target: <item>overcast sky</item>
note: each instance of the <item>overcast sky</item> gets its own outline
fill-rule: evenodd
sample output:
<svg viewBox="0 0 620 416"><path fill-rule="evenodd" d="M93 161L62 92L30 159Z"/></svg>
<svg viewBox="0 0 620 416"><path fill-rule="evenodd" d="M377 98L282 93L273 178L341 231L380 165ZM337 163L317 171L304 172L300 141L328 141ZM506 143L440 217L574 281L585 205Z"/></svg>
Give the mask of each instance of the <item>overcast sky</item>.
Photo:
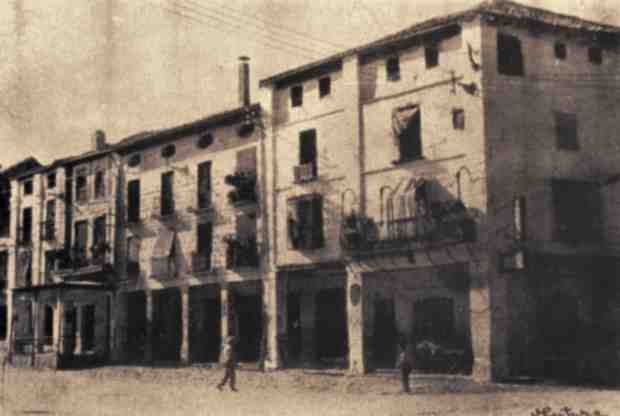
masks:
<svg viewBox="0 0 620 416"><path fill-rule="evenodd" d="M8 0L0 7L0 165L6 166L31 155L46 164L57 158L86 151L90 145L90 137L95 128L105 130L111 143L143 130L164 128L237 106L237 56L251 56L251 79L254 97L261 78L396 31L433 16L461 10L480 2L474 0L265 0ZM620 24L619 0L519 0L523 3L613 24Z"/></svg>

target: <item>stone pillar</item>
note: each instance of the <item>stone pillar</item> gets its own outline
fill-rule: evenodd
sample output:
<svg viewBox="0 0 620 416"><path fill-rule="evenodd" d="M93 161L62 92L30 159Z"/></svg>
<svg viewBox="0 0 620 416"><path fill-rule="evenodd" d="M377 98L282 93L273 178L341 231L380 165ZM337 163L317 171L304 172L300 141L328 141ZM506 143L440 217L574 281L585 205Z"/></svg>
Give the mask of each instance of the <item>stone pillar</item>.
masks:
<svg viewBox="0 0 620 416"><path fill-rule="evenodd" d="M58 295L56 300L56 304L54 310L54 319L53 326L54 324L53 335L53 344L55 348L59 353L63 353L63 343L62 343L64 323L64 305L60 295Z"/></svg>
<svg viewBox="0 0 620 416"><path fill-rule="evenodd" d="M285 277L278 273L269 273L264 281L264 285L265 319L264 325L266 325L267 337L267 354L265 368L271 370L281 368L284 364L282 355L286 346L287 311L286 298L286 282Z"/></svg>
<svg viewBox="0 0 620 416"><path fill-rule="evenodd" d="M229 297L229 289L227 285L223 285L220 290L221 319L221 333L222 347L232 332L231 329L231 323ZM220 353L220 361L222 357Z"/></svg>
<svg viewBox="0 0 620 416"><path fill-rule="evenodd" d="M306 289L301 293L300 304L300 318L302 345L302 352L301 350L302 361L304 365L312 365L316 360L316 341L317 341L315 332L316 324L316 291L313 289Z"/></svg>
<svg viewBox="0 0 620 416"><path fill-rule="evenodd" d="M182 338L180 355L181 363L188 364L190 360L189 353L189 289L187 286L183 286L180 288L181 296L181 301L182 311L181 315L182 325Z"/></svg>
<svg viewBox="0 0 620 416"><path fill-rule="evenodd" d="M347 289L347 311L349 356L349 371L353 374L364 374L367 370L367 365L364 337L364 309L363 278L362 274L355 271L350 267L347 267L347 279L346 283Z"/></svg>
<svg viewBox="0 0 620 416"><path fill-rule="evenodd" d="M479 261L470 263L470 294L471 332L473 355L474 360L472 374L475 381L484 382L501 379L506 376L508 371L507 360L507 321L501 318L507 310L502 282L496 281L500 276L492 272L489 258L484 258Z"/></svg>
<svg viewBox="0 0 620 416"><path fill-rule="evenodd" d="M146 362L152 362L153 358L153 296L151 290L145 290L146 300L146 343L144 353L145 357L144 358ZM132 336L129 333L128 336Z"/></svg>

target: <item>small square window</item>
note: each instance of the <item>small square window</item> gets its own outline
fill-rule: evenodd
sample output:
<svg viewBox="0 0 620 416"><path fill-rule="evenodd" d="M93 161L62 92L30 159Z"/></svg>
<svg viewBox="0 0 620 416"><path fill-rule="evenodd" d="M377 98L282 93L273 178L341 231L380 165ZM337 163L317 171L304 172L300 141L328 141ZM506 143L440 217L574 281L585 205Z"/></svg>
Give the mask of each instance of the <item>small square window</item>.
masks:
<svg viewBox="0 0 620 416"><path fill-rule="evenodd" d="M515 36L503 33L497 33L497 61L498 73L509 76L524 76L524 62L520 38Z"/></svg>
<svg viewBox="0 0 620 416"><path fill-rule="evenodd" d="M387 81L396 81L400 80L400 65L398 56L394 56L387 59L386 64Z"/></svg>
<svg viewBox="0 0 620 416"><path fill-rule="evenodd" d="M24 182L24 194L27 195L31 195L33 192L33 185L32 180L28 180Z"/></svg>
<svg viewBox="0 0 620 416"><path fill-rule="evenodd" d="M303 102L303 86L301 85L296 85L298 86L293 86L290 91L291 101L292 108L293 107L297 107L302 106Z"/></svg>
<svg viewBox="0 0 620 416"><path fill-rule="evenodd" d="M433 46L429 46L425 47L425 58L426 68L431 68L435 67L439 65L439 50L437 46L435 45L431 45Z"/></svg>
<svg viewBox="0 0 620 416"><path fill-rule="evenodd" d="M555 58L559 60L565 60L567 55L567 49L566 44L560 42L556 42L554 46L554 48Z"/></svg>
<svg viewBox="0 0 620 416"><path fill-rule="evenodd" d="M324 77L320 79L319 80L319 97L321 98L331 94L331 78L329 77Z"/></svg>
<svg viewBox="0 0 620 416"><path fill-rule="evenodd" d="M591 47L588 49L588 53L589 61L594 64L598 65L602 64L603 60L603 53L601 48L599 47Z"/></svg>
<svg viewBox="0 0 620 416"><path fill-rule="evenodd" d="M453 127L456 130L464 130L465 128L465 114L463 109L453 109L452 113L452 117Z"/></svg>

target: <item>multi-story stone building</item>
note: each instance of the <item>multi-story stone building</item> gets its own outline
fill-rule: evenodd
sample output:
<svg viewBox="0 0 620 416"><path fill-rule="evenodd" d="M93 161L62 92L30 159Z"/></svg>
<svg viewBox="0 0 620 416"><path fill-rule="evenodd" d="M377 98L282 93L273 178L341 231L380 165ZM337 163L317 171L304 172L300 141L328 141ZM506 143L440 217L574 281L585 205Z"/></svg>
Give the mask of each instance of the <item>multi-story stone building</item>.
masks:
<svg viewBox="0 0 620 416"><path fill-rule="evenodd" d="M105 360L109 355L111 342L112 288L116 281L115 234L116 225L118 164L110 146L106 144L104 132L98 131L93 135L91 150L81 155L56 161L48 166L42 166L12 179L11 188L16 190L11 199L15 221L11 228L11 237L16 243L14 267L9 286L12 292L12 308L16 321L11 322L14 358L25 365L64 365Z"/></svg>
<svg viewBox="0 0 620 416"><path fill-rule="evenodd" d="M278 308L284 317L277 330L288 339L290 355L308 360L341 359L355 372L393 365L399 336L419 345L420 364L436 370L464 369L480 379L527 375L565 376L588 371L597 348L610 345L618 334L610 314L619 305L616 292L607 290L615 280L614 234L600 232L600 218L608 230L617 219L613 205L600 204L610 187L600 187L617 172L618 151L610 134L616 122L618 47L620 29L503 1L484 3L473 9L427 21L385 38L262 80L270 171L268 177L268 211L272 217L272 249L280 292Z"/></svg>
<svg viewBox="0 0 620 416"><path fill-rule="evenodd" d="M235 333L242 361L266 360L266 366L345 366L358 373L394 365L399 340L416 344L420 370L466 372L481 380L520 376L583 377L602 372L595 361L603 356L611 373L620 360L617 355L620 302L616 288L618 150L612 138L618 95L615 85L620 29L509 2L495 0L460 13L429 20L382 39L261 80L260 104L250 104L248 63L240 63L240 107L168 129L138 134L108 146L97 136L94 150L13 178L11 238L18 246L8 254L9 287L17 317L15 351L25 353L50 351L54 357L81 356L109 357L121 361L216 362L222 338ZM41 241L25 240L41 232ZM52 223L55 239L46 238Z"/></svg>
<svg viewBox="0 0 620 416"><path fill-rule="evenodd" d="M251 105L247 94L239 108L169 129L128 138L118 144L117 151L120 155L124 198L124 221L119 236L124 245L125 262L117 296L118 340L117 346L122 359L182 362L217 362L222 339L235 334L239 341L239 356L243 361L257 361L261 352L263 309L262 269L264 264L264 214L261 176L263 172L262 133L260 122L260 105Z"/></svg>

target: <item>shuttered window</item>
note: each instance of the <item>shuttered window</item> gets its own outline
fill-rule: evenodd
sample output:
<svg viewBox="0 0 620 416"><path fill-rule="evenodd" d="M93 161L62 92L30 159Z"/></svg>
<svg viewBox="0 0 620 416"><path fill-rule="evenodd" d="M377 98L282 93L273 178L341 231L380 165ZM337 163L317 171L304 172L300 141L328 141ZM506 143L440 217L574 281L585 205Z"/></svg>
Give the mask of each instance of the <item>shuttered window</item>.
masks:
<svg viewBox="0 0 620 416"><path fill-rule="evenodd" d="M524 75L524 68L523 55L521 46L521 42L518 37L512 35L501 33L497 33L497 59L498 71L500 74L512 76L520 76Z"/></svg>
<svg viewBox="0 0 620 416"><path fill-rule="evenodd" d="M162 217L173 214L174 210L174 191L173 187L174 177L174 172L168 172L162 174L161 179L161 203L160 208Z"/></svg>
<svg viewBox="0 0 620 416"><path fill-rule="evenodd" d="M23 210L22 223L22 233L21 237L24 244L29 244L32 240L32 208L28 207Z"/></svg>
<svg viewBox="0 0 620 416"><path fill-rule="evenodd" d="M323 223L323 201L321 195L313 195L291 200L289 203L291 204L288 224L289 230L289 240L293 249L308 250L321 248L324 244Z"/></svg>
<svg viewBox="0 0 620 416"><path fill-rule="evenodd" d="M207 161L198 165L198 204L199 209L203 209L209 207L211 203L211 161Z"/></svg>
<svg viewBox="0 0 620 416"><path fill-rule="evenodd" d="M204 223L198 224L197 231L197 252L201 255L210 259L212 251L213 233L213 228L211 223Z"/></svg>
<svg viewBox="0 0 620 416"><path fill-rule="evenodd" d="M128 196L127 217L129 223L136 223L140 221L140 201L141 197L140 192L140 181L136 179L128 182Z"/></svg>

